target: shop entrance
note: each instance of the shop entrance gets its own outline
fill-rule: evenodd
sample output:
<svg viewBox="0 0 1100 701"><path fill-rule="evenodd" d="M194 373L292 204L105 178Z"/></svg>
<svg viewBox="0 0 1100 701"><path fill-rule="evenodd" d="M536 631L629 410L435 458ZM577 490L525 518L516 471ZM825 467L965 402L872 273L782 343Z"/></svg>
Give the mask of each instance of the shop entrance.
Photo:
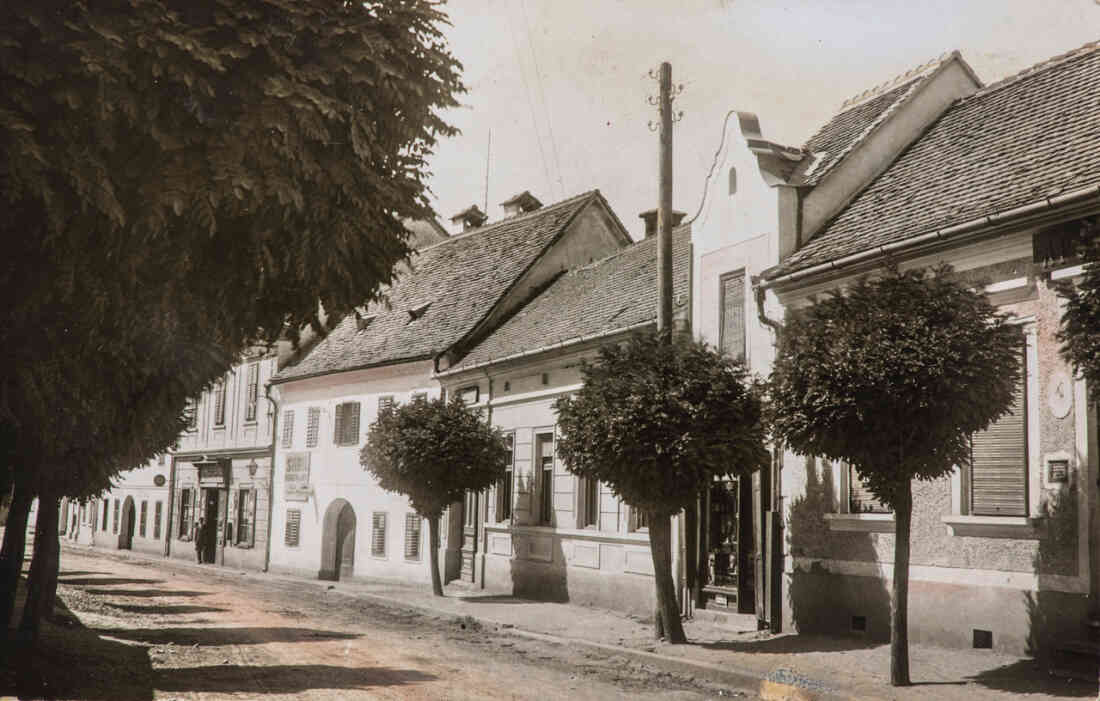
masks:
<svg viewBox="0 0 1100 701"><path fill-rule="evenodd" d="M744 476L714 481L707 495L705 512L706 522L702 530L706 541L704 549L707 554L706 569L706 582L703 587L705 607L709 609L722 609L744 613L753 613L755 609L754 576L754 538L752 512L752 497L750 480Z"/></svg>
<svg viewBox="0 0 1100 701"><path fill-rule="evenodd" d="M215 488L203 488L202 493L202 516L205 521L205 527L202 534L203 542L201 546L203 554L203 562L210 563L216 562L217 550L223 533L225 508L223 493L227 490Z"/></svg>

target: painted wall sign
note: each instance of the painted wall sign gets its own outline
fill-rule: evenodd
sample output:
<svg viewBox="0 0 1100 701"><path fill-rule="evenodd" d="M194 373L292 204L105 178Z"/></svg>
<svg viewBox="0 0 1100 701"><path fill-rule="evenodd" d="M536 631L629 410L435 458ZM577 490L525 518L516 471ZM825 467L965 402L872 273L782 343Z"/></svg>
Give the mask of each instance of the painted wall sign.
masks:
<svg viewBox="0 0 1100 701"><path fill-rule="evenodd" d="M286 455L285 488L284 498L288 501L307 501L310 493L309 486L310 460L310 453L290 453Z"/></svg>

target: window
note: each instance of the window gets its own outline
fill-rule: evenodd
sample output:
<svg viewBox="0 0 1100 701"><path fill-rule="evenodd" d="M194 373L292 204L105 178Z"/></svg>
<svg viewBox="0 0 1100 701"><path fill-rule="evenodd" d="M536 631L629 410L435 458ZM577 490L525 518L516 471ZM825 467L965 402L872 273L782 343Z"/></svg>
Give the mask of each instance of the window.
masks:
<svg viewBox="0 0 1100 701"><path fill-rule="evenodd" d="M479 399L479 387L475 385L467 387L458 390L458 397L467 405L474 405L478 403Z"/></svg>
<svg viewBox="0 0 1100 701"><path fill-rule="evenodd" d="M411 401L414 402L423 401L427 401L428 397L428 392L416 392L411 394Z"/></svg>
<svg viewBox="0 0 1100 701"><path fill-rule="evenodd" d="M186 431L193 431L197 430L198 406L197 400L193 399L188 399L185 408Z"/></svg>
<svg viewBox="0 0 1100 701"><path fill-rule="evenodd" d="M162 501L156 501L154 511L153 534L153 539L159 539L160 537L162 518Z"/></svg>
<svg viewBox="0 0 1100 701"><path fill-rule="evenodd" d="M248 368L246 391L245 421L256 421L258 395L259 375L259 363L251 363Z"/></svg>
<svg viewBox="0 0 1100 701"><path fill-rule="evenodd" d="M544 433L536 436L536 468L539 472L540 496L538 519L539 525L553 525L553 493L554 489L553 478L553 461L554 439L552 433Z"/></svg>
<svg viewBox="0 0 1100 701"><path fill-rule="evenodd" d="M253 544L254 532L255 490L242 488L238 491L237 498L235 520L237 524L236 544L250 548Z"/></svg>
<svg viewBox="0 0 1100 701"><path fill-rule="evenodd" d="M118 534L119 529L119 519L120 503L118 499L115 499L113 505L112 533Z"/></svg>
<svg viewBox="0 0 1100 701"><path fill-rule="evenodd" d="M139 532L140 537L145 538L147 530L147 522L148 502L143 500L141 503L140 513Z"/></svg>
<svg viewBox="0 0 1100 701"><path fill-rule="evenodd" d="M103 500L102 503L103 508L102 515L102 520L101 531L108 531L109 509L109 500Z"/></svg>
<svg viewBox="0 0 1100 701"><path fill-rule="evenodd" d="M730 167L728 175L728 195L732 196L736 193L737 189L737 176L735 167Z"/></svg>
<svg viewBox="0 0 1100 701"><path fill-rule="evenodd" d="M720 307L719 350L738 361L744 362L746 353L745 344L745 272L743 269L720 276Z"/></svg>
<svg viewBox="0 0 1100 701"><path fill-rule="evenodd" d="M334 426L334 444L340 446L357 445L359 440L360 402L346 402L336 406Z"/></svg>
<svg viewBox="0 0 1100 701"><path fill-rule="evenodd" d="M192 489L181 489L180 504L180 516L178 538L184 539L189 537L191 532L192 510Z"/></svg>
<svg viewBox="0 0 1100 701"><path fill-rule="evenodd" d="M630 507L630 517L629 528L630 532L648 531L649 523L649 517L648 512L638 508Z"/></svg>
<svg viewBox="0 0 1100 701"><path fill-rule="evenodd" d="M300 528L301 512L297 509L291 509L287 511L286 521L285 536L284 542L287 547L298 547L300 540Z"/></svg>
<svg viewBox="0 0 1100 701"><path fill-rule="evenodd" d="M422 519L418 513L407 513L405 520L405 548L404 555L406 560L420 560L421 525Z"/></svg>
<svg viewBox="0 0 1100 701"><path fill-rule="evenodd" d="M386 557L386 513L382 512L374 512L372 518L372 527L371 550L372 557Z"/></svg>
<svg viewBox="0 0 1100 701"><path fill-rule="evenodd" d="M293 443L294 425L294 410L285 410L283 416L282 439L282 448L291 448Z"/></svg>
<svg viewBox="0 0 1100 701"><path fill-rule="evenodd" d="M514 434L504 435L507 449L505 476L498 482L496 492L496 504L495 513L497 522L507 522L511 520L512 512L512 494L514 455Z"/></svg>
<svg viewBox="0 0 1100 701"><path fill-rule="evenodd" d="M882 504L866 486L855 466L847 466L849 478L849 511L854 514L865 513L892 513L886 505Z"/></svg>
<svg viewBox="0 0 1100 701"><path fill-rule="evenodd" d="M307 427L306 448L312 448L317 447L319 436L319 427L321 411L319 407L310 407L308 411Z"/></svg>
<svg viewBox="0 0 1100 701"><path fill-rule="evenodd" d="M161 452L158 456L157 461L158 465L162 466L166 464L166 454Z"/></svg>
<svg viewBox="0 0 1100 701"><path fill-rule="evenodd" d="M971 442L970 487L971 514L981 516L1028 516L1028 473L1026 348L1021 348L1020 375L1009 411L985 430L973 434Z"/></svg>
<svg viewBox="0 0 1100 701"><path fill-rule="evenodd" d="M214 415L213 422L215 426L225 426L225 411L226 383L224 379L218 381L214 389Z"/></svg>
<svg viewBox="0 0 1100 701"><path fill-rule="evenodd" d="M378 399L378 413L381 414L384 410L392 408L394 404L394 398L391 394L386 396L380 396Z"/></svg>
<svg viewBox="0 0 1100 701"><path fill-rule="evenodd" d="M580 528L597 528L599 516L599 484L598 480L587 478L579 478L580 492L580 502L579 507L580 521Z"/></svg>

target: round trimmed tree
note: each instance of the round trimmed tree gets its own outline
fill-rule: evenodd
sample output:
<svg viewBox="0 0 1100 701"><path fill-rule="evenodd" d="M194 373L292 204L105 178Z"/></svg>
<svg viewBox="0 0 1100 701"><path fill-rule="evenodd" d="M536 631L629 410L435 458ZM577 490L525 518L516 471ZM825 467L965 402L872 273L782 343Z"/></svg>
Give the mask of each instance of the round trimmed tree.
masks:
<svg viewBox="0 0 1100 701"><path fill-rule="evenodd" d="M443 596L438 563L439 521L445 509L452 504L462 501L467 491L483 491L505 477L508 453L503 435L470 409L456 395L450 401L419 399L407 404L383 409L369 429L367 441L361 452L360 461L364 468L375 477L383 489L406 496L417 513L429 520L430 545L429 552L433 594Z"/></svg>
<svg viewBox="0 0 1100 701"><path fill-rule="evenodd" d="M875 497L894 512L896 532L891 613L891 680L894 685L909 685L907 610L913 480L935 480L947 476L958 466L970 463L970 438L1009 410L1021 369L1022 333L983 296L960 282L948 266L928 270L886 269L880 277L859 279L852 287L790 312L780 340L771 380L775 433L797 454L819 456L853 465Z"/></svg>
<svg viewBox="0 0 1100 701"><path fill-rule="evenodd" d="M654 332L635 335L625 343L602 346L595 362L582 364L583 386L574 396L560 398L555 406L562 435L557 450L570 473L606 483L623 502L647 515L657 597L657 633L673 643L685 643L671 570L671 516L694 504L697 497L718 475L746 474L769 465L760 392L741 365L701 343Z"/></svg>

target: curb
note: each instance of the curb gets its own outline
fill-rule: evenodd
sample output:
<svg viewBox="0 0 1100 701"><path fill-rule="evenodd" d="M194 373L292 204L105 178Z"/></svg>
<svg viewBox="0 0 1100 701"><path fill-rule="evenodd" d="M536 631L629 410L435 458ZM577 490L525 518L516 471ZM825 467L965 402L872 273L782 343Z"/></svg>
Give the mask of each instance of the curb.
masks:
<svg viewBox="0 0 1100 701"><path fill-rule="evenodd" d="M857 697L837 692L816 681L802 678L788 669L777 669L763 677L760 672L742 669L732 665L721 665L578 638L571 638L528 630L484 616L452 611L422 603L374 593L342 589L337 593L370 601L392 608L403 608L430 615L451 618L458 616L466 616L484 625L504 628L507 632L524 638L566 646L578 646L623 656L639 661L659 664L663 667L691 676L704 671L708 678L749 694L755 694L765 701L857 701ZM140 560L178 565L189 570L211 571L198 564L180 560L170 560L138 552L101 551L93 546L62 543L62 550L71 550L75 553L105 555L123 560ZM288 575L220 568L215 574L244 576L306 584L322 591L330 590L331 583ZM868 697L858 697L862 701Z"/></svg>

